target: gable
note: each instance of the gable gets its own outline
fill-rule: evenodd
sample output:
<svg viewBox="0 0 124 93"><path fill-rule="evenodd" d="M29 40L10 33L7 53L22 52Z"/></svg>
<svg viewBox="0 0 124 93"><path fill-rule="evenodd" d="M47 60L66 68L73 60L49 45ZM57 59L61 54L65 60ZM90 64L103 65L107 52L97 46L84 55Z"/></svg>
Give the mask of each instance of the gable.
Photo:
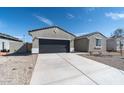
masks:
<svg viewBox="0 0 124 93"><path fill-rule="evenodd" d="M98 38L99 39L107 39L105 36L99 33L96 33L96 34L89 36L88 39Z"/></svg>
<svg viewBox="0 0 124 93"><path fill-rule="evenodd" d="M54 38L67 39L74 39L75 37L75 36L66 31L64 31L64 30L57 27L52 27L54 28L42 29L40 31L40 29L36 31L29 32L30 35L34 38L44 38L42 37L47 38Z"/></svg>
<svg viewBox="0 0 124 93"><path fill-rule="evenodd" d="M91 33L80 36L76 37L76 39L84 38L88 38L87 39L91 37L98 36L99 37L108 38L101 33L99 32L93 32Z"/></svg>

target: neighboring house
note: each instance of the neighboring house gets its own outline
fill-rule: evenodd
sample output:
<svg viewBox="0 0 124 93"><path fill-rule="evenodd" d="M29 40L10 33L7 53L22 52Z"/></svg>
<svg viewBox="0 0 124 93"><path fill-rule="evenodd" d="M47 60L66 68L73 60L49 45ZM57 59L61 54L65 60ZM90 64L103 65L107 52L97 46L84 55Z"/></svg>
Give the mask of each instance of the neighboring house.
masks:
<svg viewBox="0 0 124 93"><path fill-rule="evenodd" d="M50 26L52 27L47 27L39 29L37 29L29 31L29 35L33 36L32 37L32 53L46 53L61 52L73 52L74 50L74 43L75 35L72 34L57 26Z"/></svg>
<svg viewBox="0 0 124 93"><path fill-rule="evenodd" d="M95 32L88 34L77 37L76 36L75 42L74 46L75 44L75 51L85 52L96 51L100 51L105 52L106 50L106 43L107 37L102 34L99 32Z"/></svg>
<svg viewBox="0 0 124 93"><path fill-rule="evenodd" d="M0 33L0 52L5 52L12 53L19 52L17 53L24 52L25 52L24 43L20 40L19 39L12 36L6 34Z"/></svg>
<svg viewBox="0 0 124 93"><path fill-rule="evenodd" d="M121 47L122 44L122 50L124 50L124 37L118 37L116 38L111 38L107 39L107 51L120 51Z"/></svg>

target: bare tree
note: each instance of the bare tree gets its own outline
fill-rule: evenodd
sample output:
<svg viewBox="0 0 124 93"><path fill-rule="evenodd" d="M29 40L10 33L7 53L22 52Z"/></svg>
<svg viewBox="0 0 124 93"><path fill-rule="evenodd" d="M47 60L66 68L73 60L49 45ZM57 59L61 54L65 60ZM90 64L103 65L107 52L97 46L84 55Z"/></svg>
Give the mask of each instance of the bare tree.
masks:
<svg viewBox="0 0 124 93"><path fill-rule="evenodd" d="M111 36L114 38L120 37L124 37L124 29L120 28L119 28L115 30Z"/></svg>
<svg viewBox="0 0 124 93"><path fill-rule="evenodd" d="M122 50L123 46L121 37L124 37L124 29L120 28L119 28L115 30L111 36L114 38L116 38L120 37L120 53L122 57L123 52L122 54L123 51Z"/></svg>

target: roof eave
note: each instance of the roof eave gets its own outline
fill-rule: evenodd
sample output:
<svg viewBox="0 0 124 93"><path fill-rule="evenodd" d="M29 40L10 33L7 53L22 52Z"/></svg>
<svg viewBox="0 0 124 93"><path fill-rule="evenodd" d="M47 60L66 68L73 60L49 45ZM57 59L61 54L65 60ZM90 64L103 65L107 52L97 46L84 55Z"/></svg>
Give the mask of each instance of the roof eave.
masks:
<svg viewBox="0 0 124 93"><path fill-rule="evenodd" d="M67 31L60 27L56 26L49 26L51 27L46 27L38 29L30 30L28 31L29 35L33 36L29 33L41 30L53 28L57 28L62 30L67 33L75 37L77 36Z"/></svg>

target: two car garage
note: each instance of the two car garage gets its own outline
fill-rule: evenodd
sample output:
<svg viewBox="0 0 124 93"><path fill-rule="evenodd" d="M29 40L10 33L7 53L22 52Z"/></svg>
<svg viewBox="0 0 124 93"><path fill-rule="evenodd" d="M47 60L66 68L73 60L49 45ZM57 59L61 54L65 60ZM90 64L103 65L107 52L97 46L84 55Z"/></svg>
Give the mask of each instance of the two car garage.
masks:
<svg viewBox="0 0 124 93"><path fill-rule="evenodd" d="M69 50L70 46L70 41L68 40L60 40L46 39L39 39L39 53L53 53L66 52L70 52L70 48Z"/></svg>
<svg viewBox="0 0 124 93"><path fill-rule="evenodd" d="M33 30L29 31L29 35L33 36L32 37L32 53L52 53L67 52L73 52L74 50L74 43L75 35L72 34L57 26L52 26L50 27L49 27L38 29Z"/></svg>

